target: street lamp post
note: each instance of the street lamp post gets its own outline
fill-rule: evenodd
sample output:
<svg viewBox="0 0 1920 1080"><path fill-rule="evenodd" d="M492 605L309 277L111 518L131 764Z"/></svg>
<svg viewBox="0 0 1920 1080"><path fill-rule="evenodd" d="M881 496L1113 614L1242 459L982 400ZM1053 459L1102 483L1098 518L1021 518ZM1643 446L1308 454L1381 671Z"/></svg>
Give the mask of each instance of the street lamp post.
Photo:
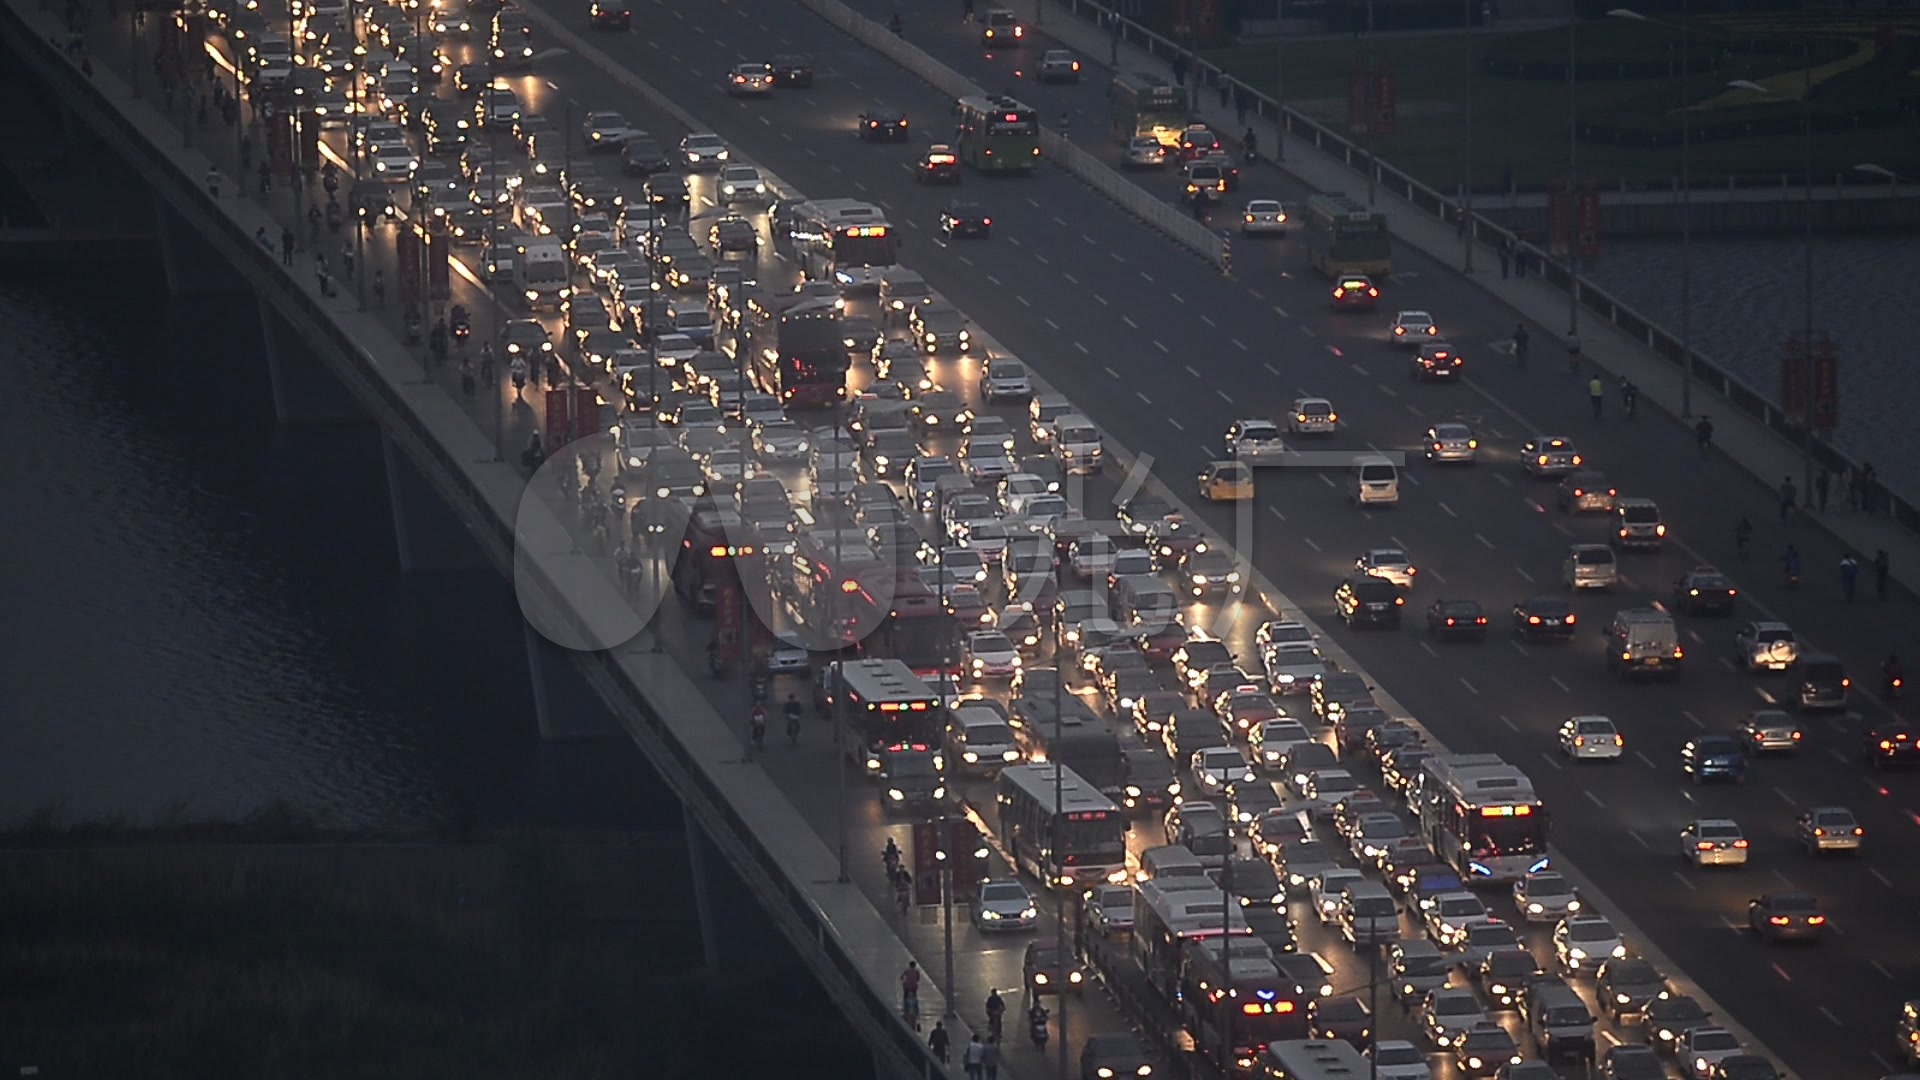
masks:
<svg viewBox="0 0 1920 1080"><path fill-rule="evenodd" d="M1690 418L1693 377L1693 355L1691 345L1691 298L1690 127L1690 0L1682 0L1679 48L1680 52L1681 94L1680 110L1681 136L1681 169L1680 192L1681 217L1680 332L1682 379L1681 418ZM1630 9L1620 8L1607 12L1613 17L1664 25Z"/></svg>
<svg viewBox="0 0 1920 1080"><path fill-rule="evenodd" d="M1578 193L1579 189L1578 152L1577 40L1578 8L1574 0L1568 0L1569 31L1568 76L1569 170L1567 200L1567 251L1568 257L1569 337L1577 337L1579 322L1579 274Z"/></svg>
<svg viewBox="0 0 1920 1080"><path fill-rule="evenodd" d="M487 235L487 251L490 262L494 259L498 228L497 224L501 210L499 194L500 175L497 168L492 167L497 154L497 125L488 125L489 149ZM504 460L504 445L505 381L497 381L493 388L495 400L494 421L495 461ZM496 303L488 303L490 342L498 340L500 336L500 306Z"/></svg>
<svg viewBox="0 0 1920 1080"><path fill-rule="evenodd" d="M1365 118L1364 132L1366 137L1365 151L1367 174L1367 196L1369 206L1375 205L1377 196L1376 188L1377 178L1377 134L1376 129L1379 111L1377 107L1377 70L1375 46L1374 6L1372 0L1368 0L1366 7L1366 84L1362 99L1368 114Z"/></svg>
<svg viewBox="0 0 1920 1080"><path fill-rule="evenodd" d="M1803 141L1803 222L1804 230L1802 375L1803 483L1802 492L1813 492L1815 430L1813 413L1815 382L1813 355L1814 347L1814 251L1813 106L1811 98L1812 57L1810 47L1806 52L1802 73ZM1735 80L1728 82L1729 87L1769 96L1778 96L1775 92L1751 80Z"/></svg>
<svg viewBox="0 0 1920 1080"><path fill-rule="evenodd" d="M1465 44L1466 64L1464 98L1465 120L1465 155L1460 227L1463 241L1463 270L1468 273L1473 272L1475 230L1472 211L1474 146L1473 139L1473 87L1475 71L1474 0L1463 0L1465 19Z"/></svg>
<svg viewBox="0 0 1920 1080"><path fill-rule="evenodd" d="M1285 0L1277 0L1277 12L1275 34L1275 101L1276 105L1275 120L1276 133L1274 155L1277 162L1284 161L1284 145L1287 132L1284 68Z"/></svg>

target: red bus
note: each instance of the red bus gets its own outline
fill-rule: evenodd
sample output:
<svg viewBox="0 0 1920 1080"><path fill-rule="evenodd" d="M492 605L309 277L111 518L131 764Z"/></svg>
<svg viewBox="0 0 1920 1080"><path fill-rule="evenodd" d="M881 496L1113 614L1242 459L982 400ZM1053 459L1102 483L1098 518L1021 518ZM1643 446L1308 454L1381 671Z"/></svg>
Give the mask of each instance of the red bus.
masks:
<svg viewBox="0 0 1920 1080"><path fill-rule="evenodd" d="M829 300L810 300L792 304L790 297L750 296L744 317L751 340L751 376L760 389L791 408L825 408L837 406L847 398L847 376L851 362L839 313Z"/></svg>
<svg viewBox="0 0 1920 1080"><path fill-rule="evenodd" d="M851 594L860 606L860 624L879 627L861 643L862 654L897 659L908 665L918 676L935 682L945 690L955 664L952 620L933 591L912 566L874 568L855 576L861 588Z"/></svg>
<svg viewBox="0 0 1920 1080"><path fill-rule="evenodd" d="M672 562L672 583L680 598L700 614L713 614L717 598L725 591L765 590L766 562L752 528L735 511L719 507L710 500L667 499L666 537L680 536L680 553Z"/></svg>

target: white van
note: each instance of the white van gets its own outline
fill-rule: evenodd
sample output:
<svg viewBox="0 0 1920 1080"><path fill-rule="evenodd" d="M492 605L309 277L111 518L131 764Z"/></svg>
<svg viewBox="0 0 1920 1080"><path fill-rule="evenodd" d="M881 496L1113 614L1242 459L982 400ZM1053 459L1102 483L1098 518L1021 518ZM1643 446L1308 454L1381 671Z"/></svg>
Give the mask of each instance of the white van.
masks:
<svg viewBox="0 0 1920 1080"><path fill-rule="evenodd" d="M1103 454L1103 443L1097 428L1085 417L1075 414L1057 417L1054 422L1053 443L1064 470L1073 474L1091 474L1100 471Z"/></svg>
<svg viewBox="0 0 1920 1080"><path fill-rule="evenodd" d="M1385 456L1367 455L1355 458L1352 469L1353 501L1362 507L1374 505L1389 506L1397 505L1399 494L1397 468Z"/></svg>

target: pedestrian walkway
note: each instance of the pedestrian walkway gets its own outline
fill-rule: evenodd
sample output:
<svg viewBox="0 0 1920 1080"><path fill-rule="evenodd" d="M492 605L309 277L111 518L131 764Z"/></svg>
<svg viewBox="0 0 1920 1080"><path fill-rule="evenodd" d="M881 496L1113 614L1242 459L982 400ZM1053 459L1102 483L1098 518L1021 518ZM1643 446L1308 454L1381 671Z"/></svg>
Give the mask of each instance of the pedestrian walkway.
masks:
<svg viewBox="0 0 1920 1080"><path fill-rule="evenodd" d="M1694 415L1711 414L1715 449L1770 491L1786 475L1805 488L1802 450L1696 381L1692 393ZM1283 138L1273 121L1252 117L1244 124L1232 104L1222 107L1212 90L1198 88L1193 116L1217 132L1238 134L1251 125L1265 151L1257 169L1276 168L1268 154L1281 147L1284 172L1316 191L1364 192L1366 176L1300 138ZM1625 376L1640 388L1642 406L1678 417L1682 414L1681 369L1656 356L1641 342L1584 309L1577 316L1582 355L1614 379ZM1542 345L1562 340L1570 328L1569 294L1536 276L1501 276L1499 248L1477 241L1468 278L1530 326L1537 356L1554 351ZM1873 516L1850 510L1836 497L1826 513L1812 512L1812 518L1867 562L1877 550L1889 552L1892 579L1909 599L1920 594L1920 537L1883 513ZM1466 244L1457 229L1376 184L1377 204L1385 210L1396 243L1408 246L1465 274ZM1114 47L1109 32L1053 0L1010 0L1009 7L1042 26L1044 32L1085 55L1106 58ZM1173 77L1172 64L1124 42L1119 47L1119 68ZM1917 478L1895 477L1889 481L1900 498Z"/></svg>

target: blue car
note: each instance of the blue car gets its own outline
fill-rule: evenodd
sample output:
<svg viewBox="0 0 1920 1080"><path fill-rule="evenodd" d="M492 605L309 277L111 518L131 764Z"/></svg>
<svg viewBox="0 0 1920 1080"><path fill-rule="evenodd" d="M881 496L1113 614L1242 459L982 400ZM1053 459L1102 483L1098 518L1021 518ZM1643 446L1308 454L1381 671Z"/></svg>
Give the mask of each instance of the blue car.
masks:
<svg viewBox="0 0 1920 1080"><path fill-rule="evenodd" d="M1718 779L1740 782L1745 778L1747 762L1743 747L1737 739L1727 735L1705 735L1688 740L1681 750L1683 770L1696 782Z"/></svg>

